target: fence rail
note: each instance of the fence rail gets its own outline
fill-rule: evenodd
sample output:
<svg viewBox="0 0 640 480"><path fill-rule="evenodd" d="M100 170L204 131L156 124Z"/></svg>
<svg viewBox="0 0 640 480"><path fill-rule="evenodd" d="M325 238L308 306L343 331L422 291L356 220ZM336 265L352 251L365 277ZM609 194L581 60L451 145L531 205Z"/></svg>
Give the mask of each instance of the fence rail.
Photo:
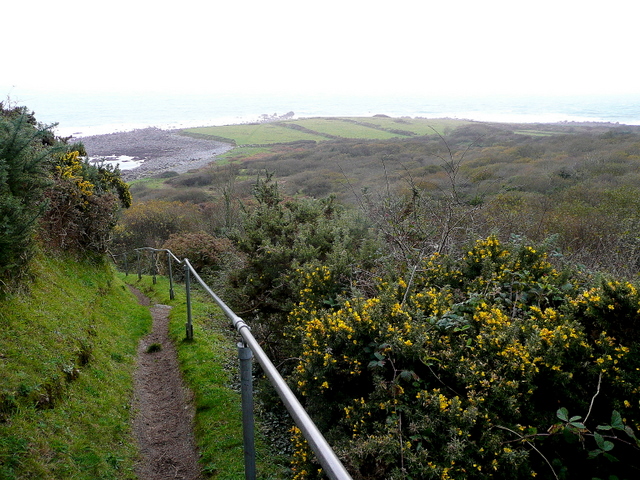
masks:
<svg viewBox="0 0 640 480"><path fill-rule="evenodd" d="M151 269L155 285L159 265L158 254L162 252L166 253L167 269L170 285L170 298L174 299L172 261L184 267L187 307L186 338L193 339L193 330L191 312L191 276L208 293L230 321L242 339L238 346L240 367L245 465L245 480L256 480L255 455L251 358L255 357L294 421L315 454L327 476L332 480L351 480L351 476L290 388L252 334L250 327L223 302L203 280L187 259L179 260L170 250L147 247L136 249L137 274L140 279L142 275L142 252L151 253ZM127 253L124 257L125 272L128 276ZM113 256L115 262L117 256Z"/></svg>

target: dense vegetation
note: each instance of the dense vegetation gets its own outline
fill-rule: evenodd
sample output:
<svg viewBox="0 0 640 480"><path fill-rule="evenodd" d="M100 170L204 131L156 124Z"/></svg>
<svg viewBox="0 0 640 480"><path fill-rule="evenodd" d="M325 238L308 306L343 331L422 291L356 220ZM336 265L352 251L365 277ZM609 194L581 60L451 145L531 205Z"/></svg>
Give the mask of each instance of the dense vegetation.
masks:
<svg viewBox="0 0 640 480"><path fill-rule="evenodd" d="M25 107L9 106L0 103L0 282L6 286L13 284L28 271L29 261L35 252L37 245L51 250L73 252L82 256L90 254L101 255L106 253L119 208L130 206L131 200L128 185L121 180L119 170L106 165L93 165L81 156L86 154L82 144L68 144L69 138L56 138L49 127L41 125Z"/></svg>
<svg viewBox="0 0 640 480"><path fill-rule="evenodd" d="M640 135L635 128L595 125L521 126L466 124L427 135L407 135L386 139L327 139L317 143L245 147L226 154L226 163L186 175L134 184L135 207L122 218L122 238L134 234L198 259L207 276L233 308L249 320L355 478L580 478L636 478L639 472L637 431L640 427L638 332L640 301L638 292ZM294 479L321 477L311 454L294 429ZM161 225L148 221L155 211L172 212Z"/></svg>

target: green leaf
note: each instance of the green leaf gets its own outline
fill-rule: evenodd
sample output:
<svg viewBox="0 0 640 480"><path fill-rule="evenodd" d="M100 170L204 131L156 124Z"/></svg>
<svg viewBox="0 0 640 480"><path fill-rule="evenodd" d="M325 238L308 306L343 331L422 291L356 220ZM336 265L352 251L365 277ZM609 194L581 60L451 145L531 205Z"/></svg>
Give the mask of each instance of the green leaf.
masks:
<svg viewBox="0 0 640 480"><path fill-rule="evenodd" d="M598 446L603 452L607 452L612 450L614 448L614 444L612 442L605 440L603 436L596 432L594 434L594 438Z"/></svg>
<svg viewBox="0 0 640 480"><path fill-rule="evenodd" d="M563 436L564 438L567 443L572 444L577 442L578 440L578 436L574 430L569 426L566 426L563 430Z"/></svg>
<svg viewBox="0 0 640 480"><path fill-rule="evenodd" d="M415 377L417 378L416 374L412 371L408 370L404 370L402 371L401 371L399 377L405 380L410 380Z"/></svg>
<svg viewBox="0 0 640 480"><path fill-rule="evenodd" d="M613 428L609 425L600 425L596 427L596 429L601 430L610 430Z"/></svg>
<svg viewBox="0 0 640 480"><path fill-rule="evenodd" d="M569 419L570 422L574 422L582 418L581 416L574 416Z"/></svg>
<svg viewBox="0 0 640 480"><path fill-rule="evenodd" d="M569 425L574 428L582 430L586 429L586 427L583 423L579 422L570 422Z"/></svg>
<svg viewBox="0 0 640 480"><path fill-rule="evenodd" d="M620 413L618 411L614 410L612 413L611 424L612 427L619 430L624 430L625 426Z"/></svg>
<svg viewBox="0 0 640 480"><path fill-rule="evenodd" d="M564 421L567 422L569 421L568 412L568 411L565 407L561 407L557 412L557 416L559 419Z"/></svg>

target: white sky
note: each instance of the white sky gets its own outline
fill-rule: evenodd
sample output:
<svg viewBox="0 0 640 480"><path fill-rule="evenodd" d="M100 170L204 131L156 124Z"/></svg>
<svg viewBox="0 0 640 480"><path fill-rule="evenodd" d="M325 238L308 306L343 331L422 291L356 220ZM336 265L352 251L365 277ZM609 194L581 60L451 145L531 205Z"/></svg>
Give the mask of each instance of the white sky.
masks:
<svg viewBox="0 0 640 480"><path fill-rule="evenodd" d="M480 94L527 94L640 93L639 33L640 3L636 0L611 0L604 2L577 0L398 0L391 2L352 0L325 0L318 2L295 0L188 0L165 2L154 0L115 0L95 2L84 0L11 1L2 7L1 34L4 49L0 58L0 97L6 97L8 88L74 91L168 91L172 93L245 93Z"/></svg>

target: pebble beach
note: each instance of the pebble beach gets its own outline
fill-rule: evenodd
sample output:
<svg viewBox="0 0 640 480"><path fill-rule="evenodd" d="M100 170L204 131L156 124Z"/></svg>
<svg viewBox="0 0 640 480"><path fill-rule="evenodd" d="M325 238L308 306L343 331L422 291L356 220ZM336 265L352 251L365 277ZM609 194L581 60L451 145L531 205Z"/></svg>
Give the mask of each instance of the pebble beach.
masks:
<svg viewBox="0 0 640 480"><path fill-rule="evenodd" d="M82 137L75 139L83 143L90 158L96 159L127 156L127 161L138 162L143 161L140 165L134 168L126 168L125 164L121 165L123 179L127 181L148 177L170 171L181 173L200 168L214 161L215 157L233 148L230 144L204 139L193 138L180 134L178 130L164 130L157 128L145 128L132 131Z"/></svg>

